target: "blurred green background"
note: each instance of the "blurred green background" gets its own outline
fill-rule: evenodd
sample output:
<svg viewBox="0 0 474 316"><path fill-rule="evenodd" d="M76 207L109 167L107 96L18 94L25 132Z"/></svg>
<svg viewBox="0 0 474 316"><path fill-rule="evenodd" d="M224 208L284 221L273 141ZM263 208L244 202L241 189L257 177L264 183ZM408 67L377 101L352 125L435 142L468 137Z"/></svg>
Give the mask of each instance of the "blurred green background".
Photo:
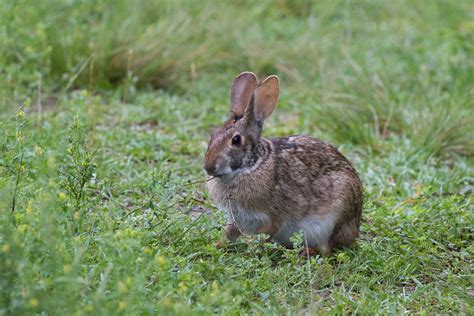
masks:
<svg viewBox="0 0 474 316"><path fill-rule="evenodd" d="M0 10L0 315L9 314L274 314L472 313L473 219L474 94L474 3L468 0L448 1L318 1L300 0L222 1L2 0ZM264 135L277 136L305 133L331 142L352 160L363 181L366 197L361 240L354 248L340 250L330 257L304 260L296 252L273 245L258 246L258 237L247 237L233 248L215 249L224 217L208 201L201 164L211 128L221 123L229 109L229 92L232 79L242 71L254 71L261 79L274 73L281 78L281 96L274 115L266 123Z"/></svg>
<svg viewBox="0 0 474 316"><path fill-rule="evenodd" d="M395 134L406 134L418 150L430 155L458 153L472 154L472 122L473 42L473 9L471 1L257 1L61 1L4 1L1 7L2 27L1 38L2 104L8 104L13 91L19 102L39 86L53 92L84 88L92 91L118 89L128 101L138 89L162 89L171 93L205 96L225 95L232 77L244 70L251 70L261 76L275 74L282 77L283 93L282 106L294 112L311 116L317 112L318 127L332 134L336 141L377 146L380 140ZM28 88L22 93L18 91L19 86Z"/></svg>

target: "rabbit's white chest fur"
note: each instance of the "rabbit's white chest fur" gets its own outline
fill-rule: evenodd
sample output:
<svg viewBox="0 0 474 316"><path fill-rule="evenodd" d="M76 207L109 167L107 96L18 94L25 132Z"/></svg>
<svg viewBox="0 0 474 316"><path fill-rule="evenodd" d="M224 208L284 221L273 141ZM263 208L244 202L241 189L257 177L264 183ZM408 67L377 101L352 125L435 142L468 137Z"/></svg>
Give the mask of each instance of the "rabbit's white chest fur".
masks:
<svg viewBox="0 0 474 316"><path fill-rule="evenodd" d="M227 209L227 223L235 223L241 231L252 234L256 234L261 228L269 223L271 219L267 214L250 210L236 206Z"/></svg>

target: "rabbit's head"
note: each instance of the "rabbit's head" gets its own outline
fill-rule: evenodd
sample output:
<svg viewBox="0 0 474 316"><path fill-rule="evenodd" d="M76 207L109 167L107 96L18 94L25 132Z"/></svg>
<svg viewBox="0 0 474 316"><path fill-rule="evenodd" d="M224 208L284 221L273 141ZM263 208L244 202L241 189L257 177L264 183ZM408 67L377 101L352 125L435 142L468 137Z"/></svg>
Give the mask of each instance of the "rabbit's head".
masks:
<svg viewBox="0 0 474 316"><path fill-rule="evenodd" d="M244 72L234 79L231 90L231 110L228 118L224 124L212 133L209 145L205 156L204 167L208 175L217 176L235 175L247 169L251 168L259 158L259 146L264 120L272 114L275 108L279 94L279 80L277 76L270 76L265 79L261 83L257 84L257 78L252 72Z"/></svg>

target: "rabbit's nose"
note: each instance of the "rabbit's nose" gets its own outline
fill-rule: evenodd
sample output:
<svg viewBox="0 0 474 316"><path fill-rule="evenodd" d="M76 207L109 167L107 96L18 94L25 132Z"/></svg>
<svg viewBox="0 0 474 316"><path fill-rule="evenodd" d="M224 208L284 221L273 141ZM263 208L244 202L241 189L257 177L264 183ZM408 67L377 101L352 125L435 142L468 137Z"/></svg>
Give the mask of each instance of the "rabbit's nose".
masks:
<svg viewBox="0 0 474 316"><path fill-rule="evenodd" d="M215 164L206 164L204 167L205 170L208 175L212 176L216 175L216 173L217 169Z"/></svg>

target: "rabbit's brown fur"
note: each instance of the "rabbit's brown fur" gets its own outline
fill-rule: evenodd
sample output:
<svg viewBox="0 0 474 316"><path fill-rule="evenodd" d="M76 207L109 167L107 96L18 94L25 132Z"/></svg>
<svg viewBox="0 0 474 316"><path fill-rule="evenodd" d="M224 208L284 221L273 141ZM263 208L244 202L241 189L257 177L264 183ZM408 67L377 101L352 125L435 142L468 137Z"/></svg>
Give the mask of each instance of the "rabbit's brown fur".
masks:
<svg viewBox="0 0 474 316"><path fill-rule="evenodd" d="M258 85L255 75L251 73L243 73L234 80L232 91L232 110L228 120L213 133L205 159L205 170L215 177L208 182L209 193L213 201L227 212L227 223L225 231L229 240L234 241L243 233L267 233L275 241L292 248L290 237L298 231L303 231L305 246L322 254L328 254L334 247L351 245L358 236L363 202L362 186L356 172L347 159L332 146L320 140L303 135L269 139L262 138L261 133L264 119L271 115L278 99L279 83L275 76L271 76Z"/></svg>

